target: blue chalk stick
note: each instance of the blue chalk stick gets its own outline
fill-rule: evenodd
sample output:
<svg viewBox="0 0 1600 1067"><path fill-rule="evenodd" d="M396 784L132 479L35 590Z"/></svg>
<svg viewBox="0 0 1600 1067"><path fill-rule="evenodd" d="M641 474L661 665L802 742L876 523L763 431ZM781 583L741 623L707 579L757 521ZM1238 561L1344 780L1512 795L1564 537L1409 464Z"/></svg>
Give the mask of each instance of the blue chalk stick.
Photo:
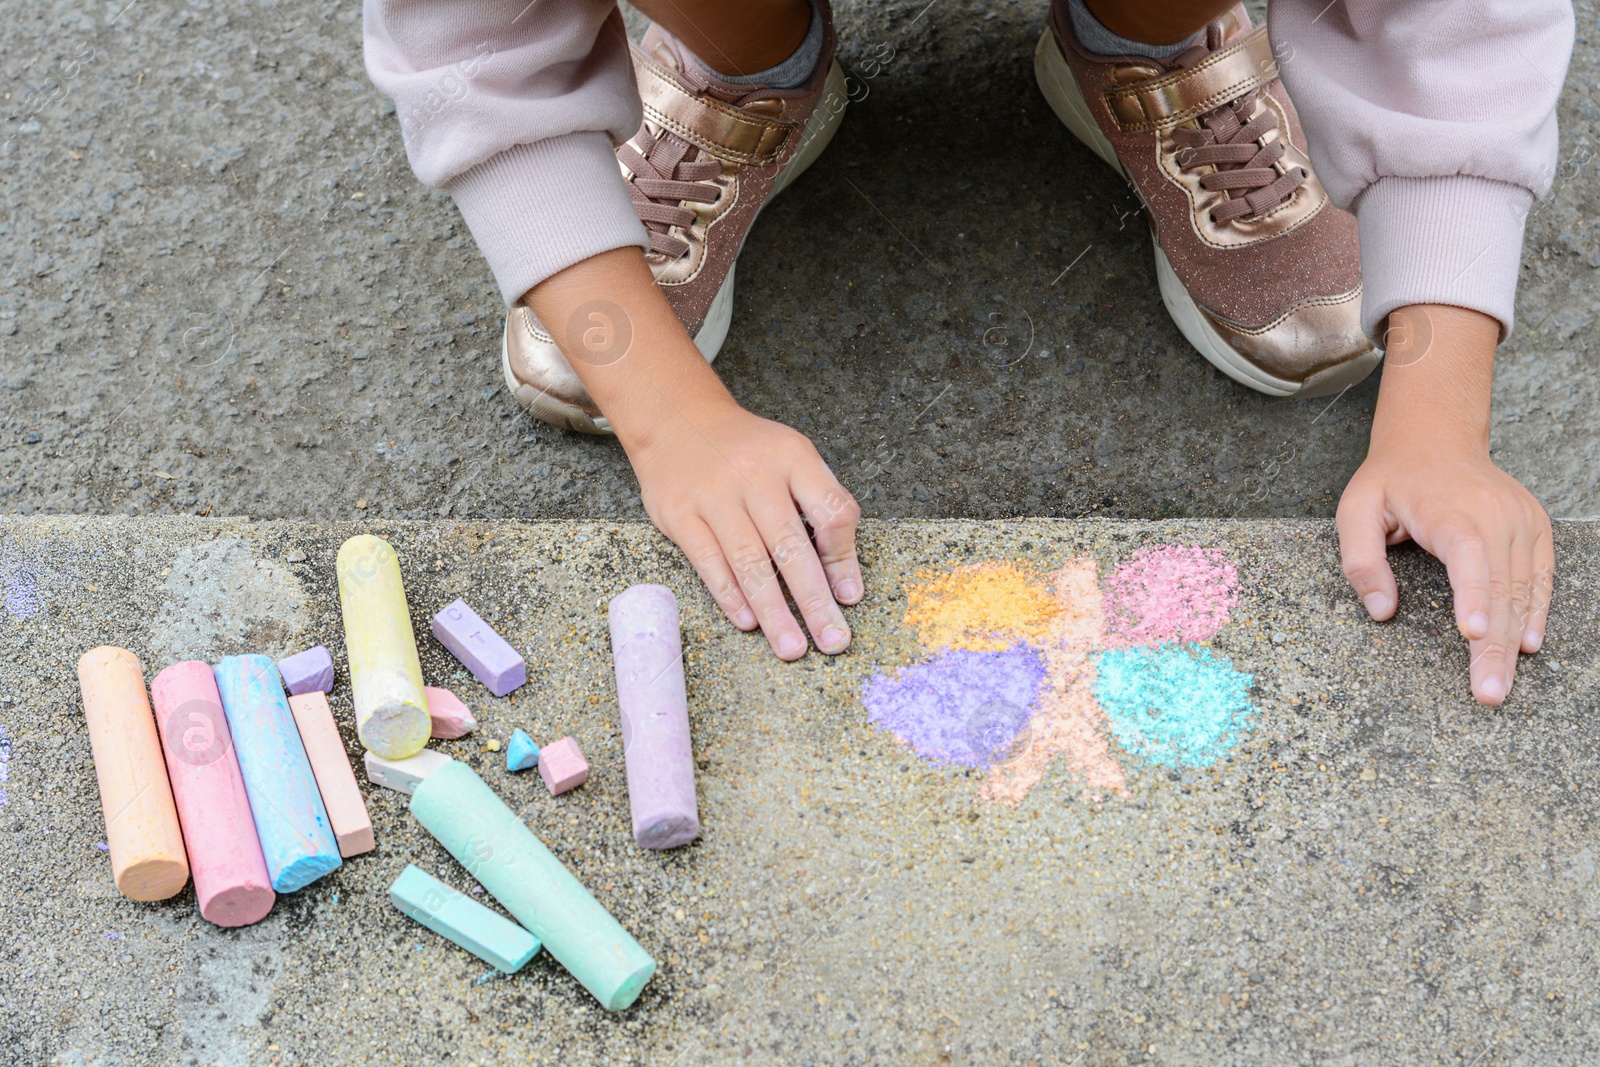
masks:
<svg viewBox="0 0 1600 1067"><path fill-rule="evenodd" d="M526 732L520 729L515 729L506 747L506 763L508 771L515 772L531 769L539 762L540 749Z"/></svg>
<svg viewBox="0 0 1600 1067"><path fill-rule="evenodd" d="M531 933L480 903L439 881L414 865L408 865L390 888L390 900L400 911L506 974L516 973L540 951L540 941Z"/></svg>
<svg viewBox="0 0 1600 1067"><path fill-rule="evenodd" d="M264 654L226 657L213 669L273 889L280 894L295 891L342 865L340 851L274 662Z"/></svg>

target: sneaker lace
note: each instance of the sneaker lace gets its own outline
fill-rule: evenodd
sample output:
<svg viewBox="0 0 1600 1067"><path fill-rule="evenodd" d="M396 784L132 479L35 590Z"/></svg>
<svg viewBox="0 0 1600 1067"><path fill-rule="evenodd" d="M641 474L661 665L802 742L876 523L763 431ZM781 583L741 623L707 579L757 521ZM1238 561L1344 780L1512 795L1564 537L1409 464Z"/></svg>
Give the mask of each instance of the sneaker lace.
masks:
<svg viewBox="0 0 1600 1067"><path fill-rule="evenodd" d="M1211 165L1215 170L1199 179L1203 190L1225 192L1227 198L1212 209L1212 221L1221 225L1242 218L1260 216L1284 203L1311 176L1305 168L1297 166L1280 175L1275 166L1287 150L1282 135L1265 144L1258 143L1263 136L1279 127L1277 114L1265 106L1253 118L1260 90L1255 89L1199 117L1199 128L1179 127L1173 131L1179 167L1185 171ZM1185 68L1200 61L1224 44L1219 26L1209 27L1205 42L1193 45L1170 61L1173 68Z"/></svg>
<svg viewBox="0 0 1600 1067"><path fill-rule="evenodd" d="M676 137L654 132L645 124L634 139L617 150L619 158L633 175L629 185L635 209L649 236L651 252L675 259L687 254L691 246L671 232L673 228L688 229L698 217L685 203L716 203L722 192L714 180L722 175L723 163ZM674 72L693 89L726 98L689 64L682 65Z"/></svg>

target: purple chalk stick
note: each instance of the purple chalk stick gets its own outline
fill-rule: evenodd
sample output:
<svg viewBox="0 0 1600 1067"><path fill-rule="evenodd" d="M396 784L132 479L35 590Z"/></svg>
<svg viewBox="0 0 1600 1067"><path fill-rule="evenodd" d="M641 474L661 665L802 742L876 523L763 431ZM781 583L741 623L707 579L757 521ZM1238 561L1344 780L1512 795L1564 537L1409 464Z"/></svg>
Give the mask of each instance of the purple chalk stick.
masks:
<svg viewBox="0 0 1600 1067"><path fill-rule="evenodd" d="M677 605L671 590L661 585L638 585L610 600L609 617L621 718L629 796L636 842L646 849L668 849L688 843L699 835L699 824Z"/></svg>
<svg viewBox="0 0 1600 1067"><path fill-rule="evenodd" d="M431 629L435 637L472 672L474 676L497 696L505 696L526 682L526 664L522 657L495 631L461 600L457 599L433 616Z"/></svg>
<svg viewBox="0 0 1600 1067"><path fill-rule="evenodd" d="M334 679L334 668L330 653L325 647L319 645L278 661L277 667L289 695L298 695L312 691L331 692Z"/></svg>

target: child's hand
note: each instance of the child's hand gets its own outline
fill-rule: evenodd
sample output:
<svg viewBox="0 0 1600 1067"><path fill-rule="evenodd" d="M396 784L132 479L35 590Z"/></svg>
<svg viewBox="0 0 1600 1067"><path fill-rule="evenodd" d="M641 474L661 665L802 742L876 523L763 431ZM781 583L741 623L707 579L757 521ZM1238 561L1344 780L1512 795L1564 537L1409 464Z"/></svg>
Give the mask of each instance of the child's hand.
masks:
<svg viewBox="0 0 1600 1067"><path fill-rule="evenodd" d="M1386 364L1368 457L1347 486L1337 512L1344 572L1374 619L1387 620L1397 609L1397 587L1386 557L1386 546L1410 538L1445 563L1454 594L1455 622L1470 644L1472 690L1481 703L1498 706L1510 692L1519 652L1536 653L1543 641L1553 582L1553 551L1550 521L1542 506L1528 491L1491 461L1488 452L1488 396L1499 323L1478 313L1452 307L1430 306L1400 309L1391 316Z"/></svg>
<svg viewBox="0 0 1600 1067"><path fill-rule="evenodd" d="M1337 513L1344 572L1374 619L1387 621L1397 609L1397 586L1386 558L1386 546L1410 538L1445 564L1454 593L1456 626L1470 641L1472 691L1483 704L1498 705L1509 692L1520 652L1535 653L1542 644L1552 585L1553 563L1550 521L1538 501L1514 479L1492 463L1486 453L1422 444L1418 448L1373 449L1345 490Z"/></svg>
<svg viewBox="0 0 1600 1067"><path fill-rule="evenodd" d="M615 430L639 478L644 506L655 524L686 553L723 611L742 630L760 626L774 651L786 661L803 657L808 643L788 607L779 578L786 584L820 650L832 655L846 650L851 634L839 606L858 603L865 589L853 542L860 509L804 435L741 409L703 358L661 294L638 248L608 250L563 270L530 291L525 299L548 329L553 322L552 335ZM608 336L629 338L621 353L608 348L604 360L585 353L585 334L599 322Z"/></svg>
<svg viewBox="0 0 1600 1067"><path fill-rule="evenodd" d="M864 589L853 541L860 507L836 479L808 439L792 429L731 406L717 416L691 425L686 419L652 436L650 444L632 455L645 507L655 524L684 551L724 612L740 629L749 630L759 624L774 651L785 661L804 656L808 644L786 603L777 578L781 575L820 650L833 655L847 649L851 635L839 606L857 603Z"/></svg>

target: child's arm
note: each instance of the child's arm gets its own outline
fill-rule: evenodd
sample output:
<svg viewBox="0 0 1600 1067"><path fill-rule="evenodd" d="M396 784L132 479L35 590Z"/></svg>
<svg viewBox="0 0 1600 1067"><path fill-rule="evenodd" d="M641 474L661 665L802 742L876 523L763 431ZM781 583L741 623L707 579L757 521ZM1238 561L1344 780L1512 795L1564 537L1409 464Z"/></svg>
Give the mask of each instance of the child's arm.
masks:
<svg viewBox="0 0 1600 1067"><path fill-rule="evenodd" d="M1337 512L1344 571L1373 618L1386 621L1397 609L1397 586L1386 557L1386 546L1410 538L1445 563L1455 595L1455 620L1470 644L1472 689L1483 703L1499 704L1509 692L1520 652L1536 653L1543 642L1554 565L1550 519L1533 495L1493 463L1489 455L1490 392L1499 321L1461 308L1423 305L1399 309L1390 316L1387 354L1368 456L1345 490Z"/></svg>
<svg viewBox="0 0 1600 1067"><path fill-rule="evenodd" d="M819 648L828 654L844 651L851 637L839 605L859 601L864 589L853 540L860 509L807 439L796 431L742 410L704 360L665 299L638 249L605 252L568 268L533 288L525 299L549 331L612 426L636 470L646 510L658 527L684 551L725 613L742 630L760 625L774 651L786 661L803 656L808 643L788 608L778 577L786 584Z"/></svg>
<svg viewBox="0 0 1600 1067"><path fill-rule="evenodd" d="M745 630L760 624L775 651L786 660L804 655L806 641L787 606L778 578L787 585L820 649L841 653L851 638L838 605L858 602L864 590L853 544L858 508L804 436L740 409L703 360L652 279L641 252L649 244L615 160L614 144L638 130L642 112L620 13L611 0L365 0L365 64L375 84L394 100L410 163L421 181L450 191L509 304L526 296L613 425L639 476L646 511L686 553L731 619ZM634 332L626 356L603 368L584 358L584 334L622 324L604 321L614 310Z"/></svg>
<svg viewBox="0 0 1600 1067"><path fill-rule="evenodd" d="M1455 618L1472 645L1472 690L1483 703L1498 704L1510 688L1519 649L1534 652L1543 640L1553 567L1548 517L1532 496L1488 457L1490 390L1495 345L1511 330L1525 221L1534 197L1549 192L1557 166L1556 106L1575 36L1571 0L1274 0L1270 25L1278 63L1310 135L1311 155L1332 200L1358 215L1364 280L1363 323L1388 349L1368 458L1348 486L1338 512L1345 571L1375 619L1388 619L1396 610L1396 589L1383 547L1410 537L1445 562L1455 595Z"/></svg>

